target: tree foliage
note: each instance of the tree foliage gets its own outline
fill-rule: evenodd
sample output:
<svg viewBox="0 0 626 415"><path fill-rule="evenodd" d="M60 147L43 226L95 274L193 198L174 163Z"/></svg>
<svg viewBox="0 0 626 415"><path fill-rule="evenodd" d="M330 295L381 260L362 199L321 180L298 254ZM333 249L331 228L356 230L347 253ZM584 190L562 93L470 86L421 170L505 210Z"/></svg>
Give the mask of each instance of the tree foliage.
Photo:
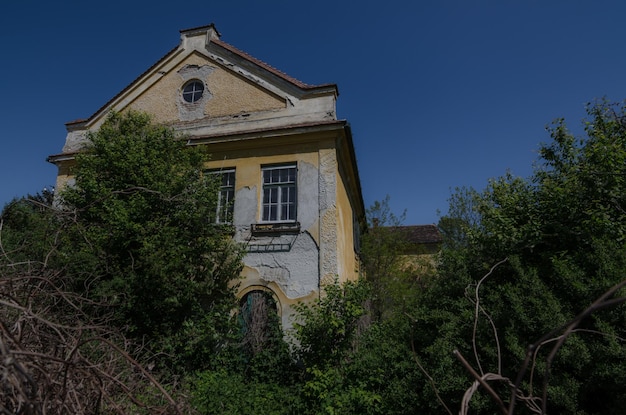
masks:
<svg viewBox="0 0 626 415"><path fill-rule="evenodd" d="M202 173L207 154L201 149L191 148L169 128L153 125L147 115L132 112L125 114L111 114L99 130L87 136L87 147L76 156L75 182L58 193L53 201L50 191L14 201L4 208L0 220L0 340L3 410L13 413L175 413L190 412L169 395L180 388L180 375L217 363L235 328L231 314L236 305L234 291L241 266L241 249L231 240L229 229L211 224L216 210L218 183Z"/></svg>
<svg viewBox="0 0 626 415"><path fill-rule="evenodd" d="M149 115L130 112L126 114L111 114L98 131L89 134L87 149L76 156L75 183L61 193L62 207L74 214L68 238L72 273L86 276L77 282L89 288L93 298L104 299L114 308L119 321L127 326L129 333L136 337L144 336L166 338L188 330L196 335L197 325L204 325L203 329L212 331L219 318L206 325L206 317L211 315L227 317L234 300L232 283L238 276L241 266L241 251L223 229L210 223L216 212L218 184L208 175L203 175L203 166L208 156L201 148L191 148L169 128L151 124ZM77 255L85 256L79 263L75 261ZM207 340L213 336L202 336Z"/></svg>
<svg viewBox="0 0 626 415"><path fill-rule="evenodd" d="M410 307L415 292L421 289L422 279L427 275L432 274L434 262L430 256L426 255L419 258L419 254L423 254L411 239L408 228L403 226L405 213L398 215L394 214L391 208L389 195L381 201L376 201L366 210L367 228L361 239L361 247L360 254L362 278L366 281L369 287L369 293L367 302L368 316L374 323L390 318L395 314L402 314Z"/></svg>
<svg viewBox="0 0 626 415"><path fill-rule="evenodd" d="M61 266L57 257L61 254L65 215L53 207L52 194L45 189L42 193L15 200L5 206L0 217L0 370L3 375L0 384L0 412L21 414L64 413L84 414L95 413L105 410L109 413L182 413L182 406L172 398L156 375L148 370L151 354L139 343L130 341L119 328L114 325L106 314L93 315L94 307L107 306L95 302L82 291L74 291L74 276Z"/></svg>
<svg viewBox="0 0 626 415"><path fill-rule="evenodd" d="M15 413L23 402L35 402L52 411L88 412L96 407L120 413L155 413L173 411L192 413L363 414L463 413L622 413L626 392L626 312L624 283L626 272L626 106L601 101L589 106L584 137L574 137L562 119L550 126L551 142L541 145L536 172L527 179L508 174L490 181L483 191L461 188L452 195L450 211L438 224L445 240L434 275L431 268L408 266L406 241L398 237L402 217L391 214L387 198L368 209L369 231L364 237L361 256L365 277L356 282L328 285L316 303L298 305L293 344L288 347L277 325L271 301L260 293L241 303L238 319L233 291L242 252L229 238L229 229L211 224L216 208L217 184L201 173L206 154L188 146L169 129L152 125L142 113L112 114L98 132L90 135L88 151L77 157L75 185L63 191L55 206L47 195L13 202L3 210L0 232L0 350L5 378L2 391L12 398L2 409ZM176 391L176 381L183 378L185 408L158 382L157 373ZM82 386L83 402L77 389L63 389L68 379Z"/></svg>
<svg viewBox="0 0 626 415"><path fill-rule="evenodd" d="M479 373L493 372L513 380L520 369L528 346L574 317L612 286L625 278L626 255L624 236L626 229L625 199L626 123L623 106L602 101L588 107L589 118L585 123L586 138L576 138L568 130L563 120L556 121L549 130L553 141L540 147L540 162L532 178L524 179L509 174L491 181L484 191L464 190L453 197L451 216L441 219L448 240L440 269L441 274L428 289L422 302L423 308L414 315L416 326L429 330L435 341L415 338L426 359L433 362L450 360L444 355L456 347L470 360ZM544 380L548 411L575 413L614 413L625 398L622 387L626 372L620 362L626 354L624 325L625 309L621 306L596 312L581 322L553 358L547 355L554 338L540 347L534 358L534 369L524 374L522 391L543 398ZM456 402L454 389L459 387L442 375L442 391L450 402ZM479 397L472 402L476 410L493 411L490 401ZM447 373L454 373L455 362L450 362ZM453 322L452 331L440 329ZM490 273L490 267L506 259Z"/></svg>
<svg viewBox="0 0 626 415"><path fill-rule="evenodd" d="M358 333L358 324L360 319L365 313L364 304L367 294L367 287L362 283L348 281L342 285L335 282L324 287L324 296L310 304L301 303L296 306L299 317L294 325L298 348L299 358L303 360L307 367L319 367L323 368L341 363L352 349L355 338Z"/></svg>

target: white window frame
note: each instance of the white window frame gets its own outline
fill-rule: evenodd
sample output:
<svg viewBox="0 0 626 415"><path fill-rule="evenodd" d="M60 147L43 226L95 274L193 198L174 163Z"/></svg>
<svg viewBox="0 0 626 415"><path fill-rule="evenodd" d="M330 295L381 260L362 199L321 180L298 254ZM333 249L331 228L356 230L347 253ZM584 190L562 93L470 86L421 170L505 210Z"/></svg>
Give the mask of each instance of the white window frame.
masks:
<svg viewBox="0 0 626 415"><path fill-rule="evenodd" d="M199 102L205 94L206 87L202 81L198 79L191 79L183 85L181 91L181 95L184 102L188 104L193 104Z"/></svg>
<svg viewBox="0 0 626 415"><path fill-rule="evenodd" d="M220 224L230 224L233 222L234 214L234 205L236 173L235 168L227 168L229 169L212 170L208 173L218 177L219 184L218 198L215 215L215 223ZM226 184L224 181L226 178ZM222 216L228 216L225 218Z"/></svg>
<svg viewBox="0 0 626 415"><path fill-rule="evenodd" d="M262 166L261 169L262 177L261 212L260 211L261 222L269 223L288 222L296 222L297 218L297 178L298 172L296 163L289 164ZM286 175L281 177L280 170L285 171ZM293 174L290 174L289 169L293 169Z"/></svg>

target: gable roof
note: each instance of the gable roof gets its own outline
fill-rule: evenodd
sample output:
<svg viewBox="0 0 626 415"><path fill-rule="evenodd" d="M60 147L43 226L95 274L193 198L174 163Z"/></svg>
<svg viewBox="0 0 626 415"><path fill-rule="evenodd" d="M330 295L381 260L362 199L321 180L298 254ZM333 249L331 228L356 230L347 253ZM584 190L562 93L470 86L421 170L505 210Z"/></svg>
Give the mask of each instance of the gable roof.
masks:
<svg viewBox="0 0 626 415"><path fill-rule="evenodd" d="M277 137L310 132L320 132L339 133L342 158L351 175L352 189L359 218L364 216L363 201L351 130L346 120L337 120L335 104L338 94L337 85L333 83L310 85L288 75L283 72L223 41L214 24L179 31L180 43L159 59L89 117L65 123L68 134L62 152L48 157L48 161L56 164L72 160L85 144L88 132L97 129L111 110L122 111L132 106L152 91L156 93L138 104L140 110L150 112L140 105L147 103L168 104L166 116L174 115L164 121L185 135L190 145L224 141L234 142L263 137ZM172 98L171 92L180 91L180 87L172 83L172 77L181 74L181 68L196 67L205 63L211 66L213 73L226 74L241 85L248 85L250 89L254 88L275 101L268 104L264 101L261 105L237 108L232 112L215 112L203 111L201 116L184 118L178 105ZM208 102L219 102L226 94L221 94ZM163 90L168 92L165 99L156 98ZM216 78L224 84L224 78ZM234 110L230 106L227 111ZM280 105L273 104L280 101Z"/></svg>
<svg viewBox="0 0 626 415"><path fill-rule="evenodd" d="M209 25L180 30L181 36L181 41L177 46L172 49L131 82L123 89L87 118L73 120L65 123L66 127L70 128L76 126L87 123L95 118L109 108L112 107L117 100L128 92L135 85L165 63L185 49L184 41L186 36L201 33L207 33L207 48L211 45L215 45L223 51L225 51L239 58L243 61L257 68L262 72L272 75L296 88L301 90L305 93L328 92L333 92L337 97L339 93L337 85L333 83L314 85L307 84L277 69L263 61L254 57L243 51L225 42L220 39L220 34L213 23Z"/></svg>

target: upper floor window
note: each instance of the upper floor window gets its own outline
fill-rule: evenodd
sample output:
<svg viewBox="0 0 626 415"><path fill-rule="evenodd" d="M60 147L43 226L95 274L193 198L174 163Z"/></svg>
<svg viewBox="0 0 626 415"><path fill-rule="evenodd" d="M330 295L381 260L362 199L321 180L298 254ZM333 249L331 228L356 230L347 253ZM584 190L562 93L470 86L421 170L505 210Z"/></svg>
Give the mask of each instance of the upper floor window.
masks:
<svg viewBox="0 0 626 415"><path fill-rule="evenodd" d="M195 79L190 81L183 86L182 92L182 96L185 102L194 103L198 101L202 98L204 91L204 84L199 80Z"/></svg>
<svg viewBox="0 0 626 415"><path fill-rule="evenodd" d="M296 221L296 175L297 169L295 163L290 165L270 166L262 167L263 183L262 220L266 222L291 221Z"/></svg>
<svg viewBox="0 0 626 415"><path fill-rule="evenodd" d="M220 187L218 195L218 201L216 209L215 223L232 223L233 219L234 207L235 185L235 169L223 169L218 171L211 171L210 173L218 176L220 181Z"/></svg>

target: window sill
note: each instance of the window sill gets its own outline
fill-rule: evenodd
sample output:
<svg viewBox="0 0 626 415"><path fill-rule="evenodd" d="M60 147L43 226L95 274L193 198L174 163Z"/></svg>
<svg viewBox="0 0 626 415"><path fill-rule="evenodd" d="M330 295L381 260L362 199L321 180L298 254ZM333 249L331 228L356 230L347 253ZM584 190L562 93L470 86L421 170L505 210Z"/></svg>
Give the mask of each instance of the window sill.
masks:
<svg viewBox="0 0 626 415"><path fill-rule="evenodd" d="M251 224L251 229L252 235L266 235L279 234L300 233L300 222L276 222L274 223L259 223Z"/></svg>

